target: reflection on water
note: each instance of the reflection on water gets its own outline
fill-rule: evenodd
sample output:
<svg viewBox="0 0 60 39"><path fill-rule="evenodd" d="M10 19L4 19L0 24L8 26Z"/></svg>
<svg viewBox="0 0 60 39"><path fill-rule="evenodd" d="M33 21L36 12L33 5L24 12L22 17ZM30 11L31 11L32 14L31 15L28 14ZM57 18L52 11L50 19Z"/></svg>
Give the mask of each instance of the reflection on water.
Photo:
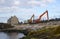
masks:
<svg viewBox="0 0 60 39"><path fill-rule="evenodd" d="M0 39L8 39L8 35L6 33L2 32L0 32Z"/></svg>
<svg viewBox="0 0 60 39"><path fill-rule="evenodd" d="M22 33L8 33L0 32L0 39L18 39L24 37L24 34Z"/></svg>

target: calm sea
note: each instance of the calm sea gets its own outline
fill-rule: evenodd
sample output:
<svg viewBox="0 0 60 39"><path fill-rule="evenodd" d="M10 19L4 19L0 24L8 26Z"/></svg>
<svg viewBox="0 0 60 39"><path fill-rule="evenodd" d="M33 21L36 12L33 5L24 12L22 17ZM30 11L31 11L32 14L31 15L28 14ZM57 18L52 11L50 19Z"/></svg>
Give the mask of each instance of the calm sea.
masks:
<svg viewBox="0 0 60 39"><path fill-rule="evenodd" d="M0 32L0 39L19 39L24 37L25 35L22 33L14 33L16 32L12 33L8 33Z"/></svg>

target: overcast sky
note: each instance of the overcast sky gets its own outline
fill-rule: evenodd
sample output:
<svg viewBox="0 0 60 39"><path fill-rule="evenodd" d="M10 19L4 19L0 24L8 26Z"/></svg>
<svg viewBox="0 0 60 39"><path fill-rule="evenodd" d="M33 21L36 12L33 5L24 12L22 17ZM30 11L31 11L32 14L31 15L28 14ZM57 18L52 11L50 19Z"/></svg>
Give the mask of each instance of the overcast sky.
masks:
<svg viewBox="0 0 60 39"><path fill-rule="evenodd" d="M47 10L48 10L49 14L49 18L59 18L60 16L60 0L0 0L0 22L6 22L7 20L8 19L12 16L16 15L19 19L20 20L25 20L29 19L32 15L32 14L36 14L35 15L36 20L39 16L40 15Z"/></svg>

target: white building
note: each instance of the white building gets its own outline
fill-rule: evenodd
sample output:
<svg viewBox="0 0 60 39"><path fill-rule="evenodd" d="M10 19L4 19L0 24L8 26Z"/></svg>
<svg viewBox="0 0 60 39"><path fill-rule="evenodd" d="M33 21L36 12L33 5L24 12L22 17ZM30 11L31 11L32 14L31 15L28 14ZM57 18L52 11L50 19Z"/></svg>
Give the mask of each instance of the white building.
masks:
<svg viewBox="0 0 60 39"><path fill-rule="evenodd" d="M20 23L19 22L18 18L16 16L12 16L12 17L8 19L7 23L13 25Z"/></svg>

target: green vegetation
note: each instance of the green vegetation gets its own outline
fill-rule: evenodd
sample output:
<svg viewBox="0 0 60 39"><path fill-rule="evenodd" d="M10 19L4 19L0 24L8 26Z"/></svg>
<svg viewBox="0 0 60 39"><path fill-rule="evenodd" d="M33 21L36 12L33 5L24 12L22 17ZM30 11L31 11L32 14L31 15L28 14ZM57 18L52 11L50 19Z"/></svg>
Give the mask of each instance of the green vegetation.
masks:
<svg viewBox="0 0 60 39"><path fill-rule="evenodd" d="M44 28L37 30L33 30L29 32L27 36L22 39L60 39L60 26L58 26L56 27L50 28L52 27L48 28L44 27Z"/></svg>

